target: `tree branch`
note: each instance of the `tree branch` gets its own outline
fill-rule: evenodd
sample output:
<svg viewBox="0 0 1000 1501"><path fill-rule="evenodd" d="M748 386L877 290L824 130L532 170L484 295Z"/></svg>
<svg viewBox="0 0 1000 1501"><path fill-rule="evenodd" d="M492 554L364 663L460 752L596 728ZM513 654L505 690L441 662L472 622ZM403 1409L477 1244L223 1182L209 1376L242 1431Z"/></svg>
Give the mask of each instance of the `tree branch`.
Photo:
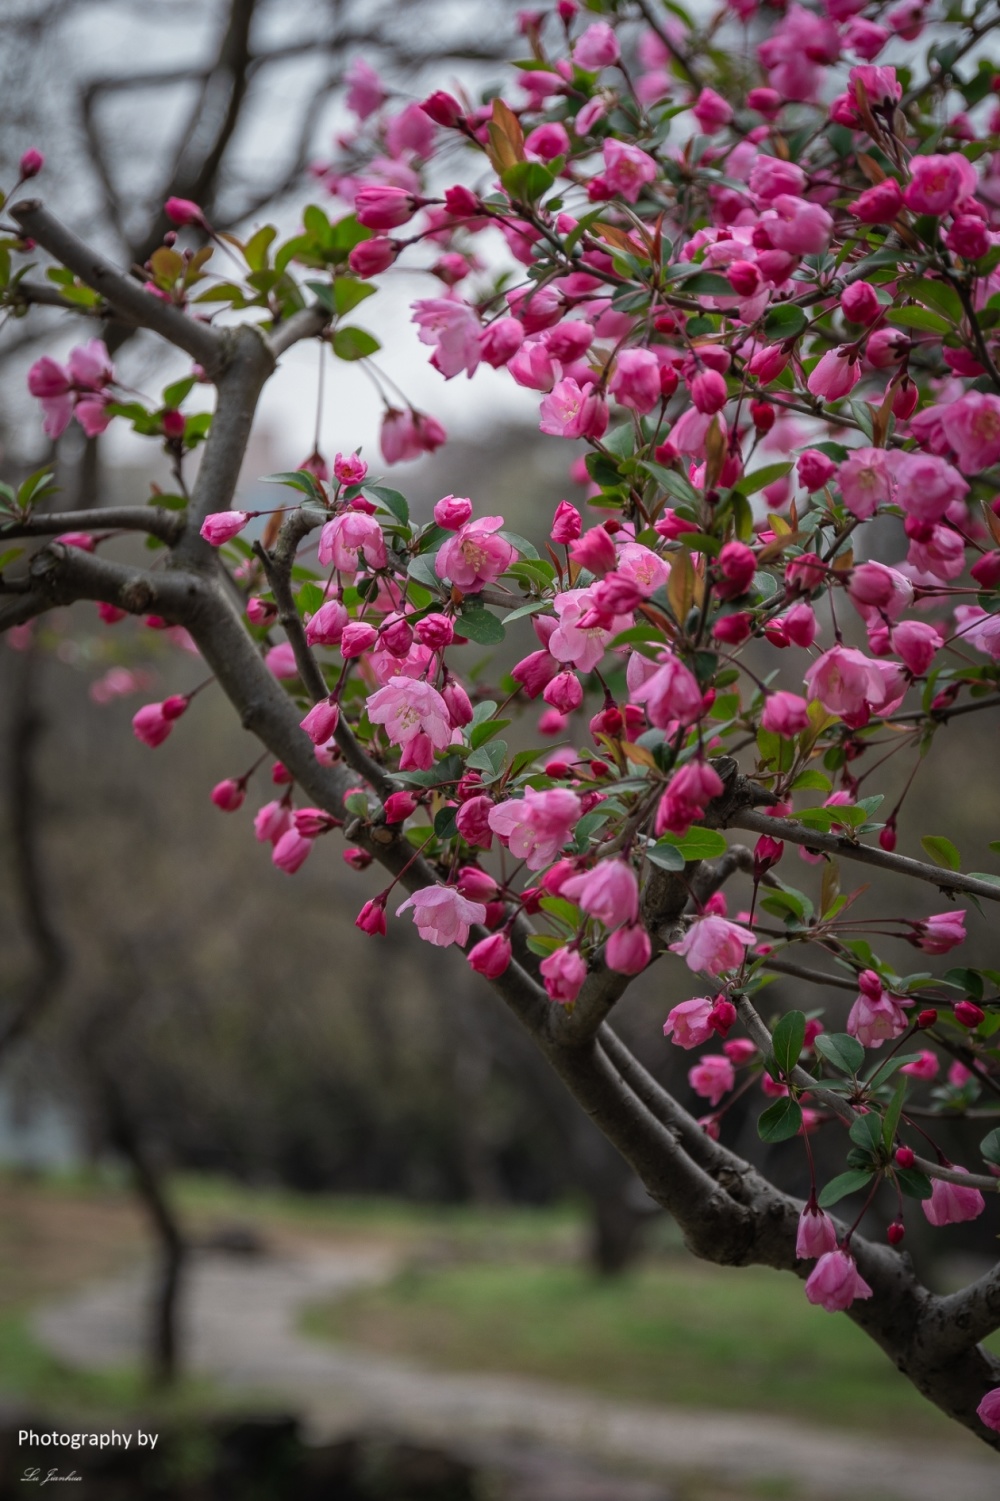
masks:
<svg viewBox="0 0 1000 1501"><path fill-rule="evenodd" d="M190 355L214 378L225 363L226 344L223 336L205 324L198 322L145 291L135 279L122 273L47 212L38 200L23 200L10 207L9 213L27 234L101 296L125 321L149 329Z"/></svg>
<svg viewBox="0 0 1000 1501"><path fill-rule="evenodd" d="M70 531L141 531L157 537L169 544L178 540L185 527L183 514L160 507L110 507L59 513L39 513L22 518L0 519L0 538L44 536Z"/></svg>
<svg viewBox="0 0 1000 1501"><path fill-rule="evenodd" d="M967 892L994 902L1000 901L1000 887L961 873L947 870L903 856L855 843L844 837L808 829L796 821L769 816L746 809L730 815L722 821L724 826L730 825L789 842L924 881L947 893Z"/></svg>

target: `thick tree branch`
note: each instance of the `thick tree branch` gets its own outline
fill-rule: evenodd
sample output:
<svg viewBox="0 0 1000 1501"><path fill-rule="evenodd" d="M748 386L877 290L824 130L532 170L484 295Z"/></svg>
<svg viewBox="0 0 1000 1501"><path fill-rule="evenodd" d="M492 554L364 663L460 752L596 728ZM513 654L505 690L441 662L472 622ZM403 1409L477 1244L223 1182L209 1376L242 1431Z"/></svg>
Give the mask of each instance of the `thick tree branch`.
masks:
<svg viewBox="0 0 1000 1501"><path fill-rule="evenodd" d="M191 356L213 377L223 368L227 343L221 334L147 293L137 281L121 272L58 221L36 200L23 200L9 207L10 214L23 229L58 261L76 274L87 285L99 293L122 319L152 331Z"/></svg>
<svg viewBox="0 0 1000 1501"><path fill-rule="evenodd" d="M957 1354L979 1343L1000 1327L1000 1261L991 1270L964 1289L941 1299L944 1326L940 1339L942 1351Z"/></svg>
<svg viewBox="0 0 1000 1501"><path fill-rule="evenodd" d="M278 360L279 356L296 343L322 334L330 322L330 314L317 304L293 314L287 321L277 325L267 337L267 344L274 359Z"/></svg>
<svg viewBox="0 0 1000 1501"><path fill-rule="evenodd" d="M110 507L59 513L39 513L22 518L0 519L0 539L19 537L48 536L71 531L138 531L150 534L169 544L176 542L184 530L185 522L182 514L159 507Z"/></svg>
<svg viewBox="0 0 1000 1501"><path fill-rule="evenodd" d="M733 826L842 857L926 882L949 894L966 892L994 902L1000 901L1000 887L961 873L943 869L911 858L856 843L844 837L808 829L796 821L768 816L751 810L743 810L730 815L722 821L724 826Z"/></svg>

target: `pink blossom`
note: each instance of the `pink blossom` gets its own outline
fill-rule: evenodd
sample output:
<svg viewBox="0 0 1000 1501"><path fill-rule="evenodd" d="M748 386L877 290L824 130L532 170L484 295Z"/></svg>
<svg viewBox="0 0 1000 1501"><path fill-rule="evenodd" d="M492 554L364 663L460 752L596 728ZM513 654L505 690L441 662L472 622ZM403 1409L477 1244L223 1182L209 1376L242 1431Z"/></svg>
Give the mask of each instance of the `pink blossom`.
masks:
<svg viewBox="0 0 1000 1501"><path fill-rule="evenodd" d="M964 473L975 474L997 462L1000 457L1000 398L992 394L971 391L938 410L941 428L948 442L955 451L959 466Z"/></svg>
<svg viewBox="0 0 1000 1501"><path fill-rule="evenodd" d="M488 849L492 846L492 832L489 821L489 816L494 807L493 801L486 793L469 798L461 804L455 816L458 830L464 840L471 846Z"/></svg>
<svg viewBox="0 0 1000 1501"><path fill-rule="evenodd" d="M586 71L595 72L618 61L620 52L617 36L611 26L604 22L595 22L585 29L575 43L573 50L573 60L578 67Z"/></svg>
<svg viewBox="0 0 1000 1501"><path fill-rule="evenodd" d="M393 464L418 458L424 453L432 453L446 441L446 432L440 423L429 415L412 410L404 411L388 409L383 420L380 437L381 450L387 463Z"/></svg>
<svg viewBox="0 0 1000 1501"><path fill-rule="evenodd" d="M848 1016L846 1030L866 1047L879 1048L885 1040L890 1040L902 1034L909 1024L907 1016L902 1003L882 990L878 977L874 975L874 983L866 988L863 984ZM861 982L870 972L866 970L861 978Z"/></svg>
<svg viewBox="0 0 1000 1501"><path fill-rule="evenodd" d="M822 1254L805 1285L806 1297L811 1303L821 1305L829 1312L846 1310L854 1301L867 1299L872 1296L872 1290L860 1275L853 1257L846 1250L834 1249Z"/></svg>
<svg viewBox="0 0 1000 1501"><path fill-rule="evenodd" d="M574 672L565 671L554 675L544 688L543 699L562 715L567 716L575 711L583 701L583 688Z"/></svg>
<svg viewBox="0 0 1000 1501"><path fill-rule="evenodd" d="M794 256L822 253L829 245L833 229L833 221L830 215L820 204L789 194L781 194L772 200L762 217L762 222L775 249Z"/></svg>
<svg viewBox="0 0 1000 1501"><path fill-rule="evenodd" d="M799 1218L796 1242L796 1255L798 1259L807 1259L818 1258L829 1252L835 1251L837 1247L837 1232L833 1220L813 1203L805 1205Z"/></svg>
<svg viewBox="0 0 1000 1501"><path fill-rule="evenodd" d="M499 368L508 364L521 346L525 336L523 326L518 320L511 317L502 317L496 319L481 330L479 337L481 354L482 359L493 368Z"/></svg>
<svg viewBox="0 0 1000 1501"><path fill-rule="evenodd" d="M735 1085L735 1075L732 1063L726 1056L719 1054L708 1054L689 1070L688 1079L691 1088L700 1096L707 1098L713 1107L717 1106L721 1100Z"/></svg>
<svg viewBox="0 0 1000 1501"><path fill-rule="evenodd" d="M299 724L316 746L325 744L335 732L340 719L340 707L336 700L329 698L319 702L309 711Z"/></svg>
<svg viewBox="0 0 1000 1501"><path fill-rule="evenodd" d="M499 577L515 558L517 554L513 546L497 534L504 523L503 516L481 518L462 525L456 533L445 541L435 558L435 570L439 578L447 579L465 593L476 592Z"/></svg>
<svg viewBox="0 0 1000 1501"><path fill-rule="evenodd" d="M809 700L817 699L831 713L838 715L856 715L865 711L876 710L885 704L887 692L886 682L875 663L858 650L837 645L826 652L811 665L805 675Z"/></svg>
<svg viewBox="0 0 1000 1501"><path fill-rule="evenodd" d="M563 883L561 894L577 904L590 916L596 919L609 929L616 928L626 923L636 923L638 916L638 884L632 867L622 860L603 860L593 869L576 876Z"/></svg>
<svg viewBox="0 0 1000 1501"><path fill-rule="evenodd" d="M537 790L527 786L522 798L509 800L491 809L488 818L489 827L504 840L515 858L525 860L529 870L540 870L550 863L568 841L582 813L580 800L575 793L563 788Z"/></svg>
<svg viewBox="0 0 1000 1501"><path fill-rule="evenodd" d="M525 340L510 359L507 366L509 373L516 383L526 388L546 392L550 391L563 374L560 362L553 354L548 344L542 337Z"/></svg>
<svg viewBox="0 0 1000 1501"><path fill-rule="evenodd" d="M704 709L702 692L694 676L676 656L668 655L648 679L632 692L631 696L637 703L645 703L650 723L657 728L665 728L675 721L685 724L694 723L701 715Z"/></svg>
<svg viewBox="0 0 1000 1501"><path fill-rule="evenodd" d="M878 224L890 224L895 220L903 206L903 194L895 178L888 178L862 192L851 206L850 212L863 223Z"/></svg>
<svg viewBox="0 0 1000 1501"><path fill-rule="evenodd" d="M912 1062L901 1066L900 1073L926 1081L933 1080L939 1072L939 1060L933 1052L925 1050Z"/></svg>
<svg viewBox="0 0 1000 1501"><path fill-rule="evenodd" d="M761 725L764 730L789 738L798 734L808 726L808 706L806 700L798 695L779 690L769 695L762 714Z"/></svg>
<svg viewBox="0 0 1000 1501"><path fill-rule="evenodd" d="M577 997L587 974L587 964L576 950L563 947L557 949L540 963L539 967L547 993L552 1000L564 1004L571 1004Z"/></svg>
<svg viewBox="0 0 1000 1501"><path fill-rule="evenodd" d="M311 852L313 841L300 833L294 827L290 827L273 842L272 863L286 874L293 874L299 870Z"/></svg>
<svg viewBox="0 0 1000 1501"><path fill-rule="evenodd" d="M894 628L891 634L892 649L901 659L910 672L918 677L926 673L941 643L941 638L936 628L927 622L905 621Z"/></svg>
<svg viewBox="0 0 1000 1501"><path fill-rule="evenodd" d="M378 236L371 239L363 241L351 249L348 258L348 263L352 272L362 279L368 279L380 274L393 264L400 250L400 245L389 238Z"/></svg>
<svg viewBox="0 0 1000 1501"><path fill-rule="evenodd" d="M140 741L151 748L156 748L166 740L172 731L173 719L165 714L162 703L154 703L142 706L132 718L133 733Z"/></svg>
<svg viewBox="0 0 1000 1501"><path fill-rule="evenodd" d="M908 519L906 529L911 541L906 562L919 573L928 574L937 579L947 581L957 578L963 571L965 564L965 547L963 539L959 533L944 525L934 525L919 521L912 522Z"/></svg>
<svg viewBox="0 0 1000 1501"><path fill-rule="evenodd" d="M436 524L446 530L457 531L471 520L474 506L469 498L449 495L444 497L435 504L433 513Z"/></svg>
<svg viewBox="0 0 1000 1501"><path fill-rule="evenodd" d="M612 194L618 194L631 204L637 202L645 186L656 181L659 170L655 159L637 146L610 137L602 144L605 167L603 176L607 187Z"/></svg>
<svg viewBox="0 0 1000 1501"><path fill-rule="evenodd" d="M659 362L651 351L642 349L623 349L616 359L615 373L609 387L611 393L620 404L644 415L652 411L661 399Z"/></svg>
<svg viewBox="0 0 1000 1501"><path fill-rule="evenodd" d="M904 193L905 205L915 212L939 217L952 211L957 204L975 192L978 182L974 166L960 152L945 155L914 155L910 162L911 180Z"/></svg>
<svg viewBox="0 0 1000 1501"><path fill-rule="evenodd" d="M913 584L897 570L876 562L867 562L859 565L852 570L848 584L848 594L863 618L869 620L874 613L876 617L883 617L891 621L896 620L908 609L914 598Z"/></svg>
<svg viewBox="0 0 1000 1501"><path fill-rule="evenodd" d="M932 1180L932 1194L930 1199L921 1201L921 1206L928 1222L936 1227L973 1220L985 1210L985 1202L981 1191L936 1178ZM967 1174L966 1168L958 1167L956 1171Z"/></svg>
<svg viewBox="0 0 1000 1501"><path fill-rule="evenodd" d="M385 899L383 895L382 897L366 901L355 920L355 926L369 936L384 936L386 932L385 907Z"/></svg>
<svg viewBox="0 0 1000 1501"><path fill-rule="evenodd" d="M605 962L608 968L618 973L633 975L640 973L649 963L652 953L652 948L649 936L642 924L621 927L610 936L605 948Z"/></svg>
<svg viewBox="0 0 1000 1501"><path fill-rule="evenodd" d="M441 651L453 641L455 633L452 621L446 616L437 612L432 612L419 620L414 627L414 632L419 642L435 651Z"/></svg>
<svg viewBox="0 0 1000 1501"><path fill-rule="evenodd" d="M807 379L807 387L811 394L830 400L836 400L845 396L854 388L861 376L860 362L855 354L851 356L847 346L827 351L822 357Z"/></svg>
<svg viewBox="0 0 1000 1501"><path fill-rule="evenodd" d="M561 155L569 155L572 149L569 136L564 126L556 122L546 122L532 130L525 139L526 152L545 161L550 161Z"/></svg>
<svg viewBox="0 0 1000 1501"><path fill-rule="evenodd" d="M754 936L749 930L720 916L707 914L695 918L681 940L670 945L670 951L682 956L691 970L716 975L725 970L737 968L743 961L745 947L754 944Z"/></svg>
<svg viewBox="0 0 1000 1501"><path fill-rule="evenodd" d="M388 565L384 537L380 526L375 519L355 510L348 510L335 517L324 525L321 533L318 554L320 564L325 567L332 565L339 571L354 575L363 566L360 554L364 553L364 563L371 569L383 569Z"/></svg>
<svg viewBox="0 0 1000 1501"><path fill-rule="evenodd" d="M438 298L418 300L412 304L414 321L420 330L419 336L421 343L434 346L431 363L447 380L464 371L470 378L478 366L481 356L480 340L481 326L473 310L461 299Z"/></svg>
<svg viewBox="0 0 1000 1501"><path fill-rule="evenodd" d="M348 85L346 100L347 107L362 121L378 110L386 97L380 77L370 65L361 57L355 57L345 72L344 80Z"/></svg>
<svg viewBox="0 0 1000 1501"><path fill-rule="evenodd" d="M1000 1433L1000 1386L988 1391L975 1410L985 1426Z"/></svg>
<svg viewBox="0 0 1000 1501"><path fill-rule="evenodd" d="M218 547L229 541L243 530L250 520L250 513L238 510L210 514L206 517L200 529L200 535L214 547Z"/></svg>
<svg viewBox="0 0 1000 1501"><path fill-rule="evenodd" d="M965 909L956 909L951 911L930 916L913 924L914 934L911 941L924 952L935 955L941 955L966 941L965 916Z"/></svg>
<svg viewBox="0 0 1000 1501"><path fill-rule="evenodd" d="M861 448L856 450L839 466L838 479L845 507L858 519L867 519L872 516L881 504L887 503L893 498L886 450L873 448Z"/></svg>
<svg viewBox="0 0 1000 1501"><path fill-rule="evenodd" d="M397 746L406 746L419 736L426 736L434 748L443 749L450 743L453 732L445 699L429 683L403 676L394 676L368 699L367 710L370 722L384 726L390 741Z"/></svg>
<svg viewBox="0 0 1000 1501"><path fill-rule="evenodd" d="M512 956L512 948L510 940L505 933L494 933L477 943L469 952L467 957L470 966L473 970L489 979L496 979L506 971L510 964Z"/></svg>
<svg viewBox="0 0 1000 1501"><path fill-rule="evenodd" d="M420 104L413 102L388 121L385 130L385 139L388 152L391 157L398 158L411 151L416 157L425 158L429 156L433 146L435 134L434 123Z"/></svg>
<svg viewBox="0 0 1000 1501"><path fill-rule="evenodd" d="M669 1013L663 1028L664 1035L670 1037L676 1045L688 1050L701 1045L711 1037L714 1030L710 1021L714 1001L707 997L698 997L679 1003Z"/></svg>
<svg viewBox="0 0 1000 1501"><path fill-rule="evenodd" d="M837 466L826 454L814 449L807 449L800 454L796 465L796 469L800 482L809 493L813 493L827 485L836 471Z"/></svg>
<svg viewBox="0 0 1000 1501"><path fill-rule="evenodd" d="M723 793L724 785L715 770L704 761L696 760L687 763L674 774L658 806L655 823L655 833L657 838L667 832L684 835L691 825L703 817L708 804Z"/></svg>
<svg viewBox="0 0 1000 1501"><path fill-rule="evenodd" d="M591 590L576 589L562 592L555 597L554 606L559 622L549 638L548 651L559 662L571 663L582 672L589 672L599 663L604 655L606 644L615 632L626 629L631 622L627 616L612 617L611 628L589 627L583 628L580 623L587 615L591 605Z"/></svg>
<svg viewBox="0 0 1000 1501"><path fill-rule="evenodd" d="M893 471L896 484L895 498L907 514L921 521L934 522L943 518L951 506L963 500L970 487L955 468L939 457L922 453L900 453L893 458Z"/></svg>
<svg viewBox="0 0 1000 1501"><path fill-rule="evenodd" d="M702 132L711 135L720 130L731 121L733 114L732 106L711 88L705 87L701 91L691 110Z"/></svg>
<svg viewBox="0 0 1000 1501"><path fill-rule="evenodd" d="M602 526L593 528L570 543L570 556L573 562L595 574L602 575L615 568L617 560L616 550L610 533Z"/></svg>
<svg viewBox="0 0 1000 1501"><path fill-rule="evenodd" d="M550 536L551 540L556 543L567 544L580 537L582 529L582 522L579 510L568 501L563 500L558 503L555 511Z"/></svg>
<svg viewBox="0 0 1000 1501"><path fill-rule="evenodd" d="M607 429L608 419L607 404L602 396L596 393L592 382L586 382L582 388L574 379L567 377L557 382L550 393L541 401L539 429L546 434L568 438L601 438Z"/></svg>
<svg viewBox="0 0 1000 1501"><path fill-rule="evenodd" d="M397 916L412 908L414 920L421 938L435 946L446 947L456 943L462 946L468 941L470 924L482 924L487 916L484 904L471 901L460 895L456 888L434 885L417 890L396 909Z"/></svg>
<svg viewBox="0 0 1000 1501"><path fill-rule="evenodd" d="M305 628L306 638L310 645L338 645L349 618L346 608L337 600L331 600L324 603L309 620Z"/></svg>
<svg viewBox="0 0 1000 1501"><path fill-rule="evenodd" d="M405 224L413 215L419 205L417 200L406 188L380 185L361 187L355 195L355 210L359 222L366 227L379 231L395 228Z"/></svg>

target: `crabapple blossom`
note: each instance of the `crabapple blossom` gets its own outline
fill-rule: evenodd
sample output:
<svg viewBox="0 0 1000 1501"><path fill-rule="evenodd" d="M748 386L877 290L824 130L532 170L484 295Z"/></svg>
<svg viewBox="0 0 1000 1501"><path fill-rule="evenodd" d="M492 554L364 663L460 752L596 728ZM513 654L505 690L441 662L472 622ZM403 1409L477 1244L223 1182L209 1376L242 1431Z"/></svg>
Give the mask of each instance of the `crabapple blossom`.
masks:
<svg viewBox="0 0 1000 1501"><path fill-rule="evenodd" d="M829 1312L843 1311L857 1300L865 1300L873 1296L873 1290L861 1276L852 1255L846 1250L835 1248L822 1254L805 1284L806 1297L810 1302L821 1306Z"/></svg>

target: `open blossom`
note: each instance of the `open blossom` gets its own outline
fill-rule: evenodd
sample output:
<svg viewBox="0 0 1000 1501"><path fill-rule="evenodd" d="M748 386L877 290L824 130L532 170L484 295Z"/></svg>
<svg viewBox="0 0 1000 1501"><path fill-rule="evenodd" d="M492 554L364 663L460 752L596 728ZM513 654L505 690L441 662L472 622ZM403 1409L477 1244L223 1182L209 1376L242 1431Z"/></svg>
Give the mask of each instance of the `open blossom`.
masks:
<svg viewBox="0 0 1000 1501"><path fill-rule="evenodd" d="M447 579L465 593L475 592L499 577L516 557L514 546L497 534L504 524L503 516L481 518L460 526L457 532L446 540L437 554L435 567L438 577Z"/></svg>
<svg viewBox="0 0 1000 1501"><path fill-rule="evenodd" d="M434 347L431 363L447 380L464 371L470 378L480 363L481 354L480 338L481 326L473 310L461 298L420 299L413 303L413 321L418 325L420 342Z"/></svg>
<svg viewBox="0 0 1000 1501"><path fill-rule="evenodd" d="M877 1048L886 1040L891 1040L905 1032L909 1024L904 1004L883 990L876 974L865 970L860 978L861 989L848 1016L846 1030L866 1047Z"/></svg>
<svg viewBox="0 0 1000 1501"><path fill-rule="evenodd" d="M893 461L893 470L896 483L894 497L908 515L922 521L935 522L943 518L951 506L964 499L968 492L969 486L956 469L940 457L921 453L897 454Z"/></svg>
<svg viewBox="0 0 1000 1501"><path fill-rule="evenodd" d="M562 1004L571 1004L577 997L587 975L587 964L577 951L565 948L559 948L540 962L539 968L546 991L551 999Z"/></svg>
<svg viewBox="0 0 1000 1501"><path fill-rule="evenodd" d="M670 945L670 951L682 956L691 970L716 975L725 970L738 967L743 961L745 948L754 943L754 936L750 930L721 916L708 913L695 918L681 940Z"/></svg>
<svg viewBox="0 0 1000 1501"><path fill-rule="evenodd" d="M606 644L618 632L624 630L631 624L631 619L624 615L612 617L607 629L597 626L583 628L580 623L590 610L592 590L587 589L562 591L555 599L554 608L560 621L548 640L548 651L557 661L571 663L582 672L588 672L598 665L604 655Z"/></svg>
<svg viewBox="0 0 1000 1501"><path fill-rule="evenodd" d="M104 409L106 387L115 380L115 371L105 344L100 340L91 340L70 352L66 366L62 366L48 356L41 357L28 371L27 381L29 392L41 402L45 418L43 427L46 434L54 439L60 437L74 414L88 436L95 436L106 428L110 419Z"/></svg>
<svg viewBox="0 0 1000 1501"><path fill-rule="evenodd" d="M813 1203L806 1205L800 1215L796 1241L796 1255L798 1259L808 1259L817 1258L837 1248L837 1234L833 1219Z"/></svg>
<svg viewBox="0 0 1000 1501"><path fill-rule="evenodd" d="M714 1001L708 997L697 997L680 1003L671 1009L663 1028L664 1035L670 1037L676 1045L688 1050L701 1045L713 1035L714 1029L710 1022Z"/></svg>
<svg viewBox="0 0 1000 1501"><path fill-rule="evenodd" d="M654 830L657 838L667 832L679 835L685 834L691 825L703 817L708 804L723 793L724 784L716 771L704 761L694 760L682 766L673 776L658 806Z"/></svg>
<svg viewBox="0 0 1000 1501"><path fill-rule="evenodd" d="M915 155L910 162L911 180L904 192L905 205L918 214L941 216L952 211L957 204L974 193L977 186L977 176L974 166L959 152L943 155Z"/></svg>
<svg viewBox="0 0 1000 1501"><path fill-rule="evenodd" d="M529 869L540 870L552 862L569 839L582 811L580 800L575 793L563 788L537 790L527 786L522 798L510 800L491 809L488 818L489 827L505 841L515 858L525 860Z"/></svg>
<svg viewBox="0 0 1000 1501"><path fill-rule="evenodd" d="M835 646L821 656L810 666L805 675L809 700L816 699L831 713L839 715L856 715L865 710L876 710L886 705L887 685L878 664L856 649Z"/></svg>
<svg viewBox="0 0 1000 1501"><path fill-rule="evenodd" d="M720 1054L711 1054L704 1057L688 1071L688 1080L693 1090L699 1095L708 1099L713 1107L717 1106L721 1100L735 1085L735 1074L733 1066L728 1057Z"/></svg>
<svg viewBox="0 0 1000 1501"><path fill-rule="evenodd" d="M655 159L636 145L610 138L603 143L604 169L603 178L608 189L624 198L630 205L637 202L645 186L655 181L659 171Z"/></svg>
<svg viewBox="0 0 1000 1501"><path fill-rule="evenodd" d="M891 476L885 450L872 448L860 448L839 466L838 479L845 506L857 519L866 519L872 516L880 505L888 503L893 497Z"/></svg>
<svg viewBox="0 0 1000 1501"><path fill-rule="evenodd" d="M601 438L608 426L608 407L603 397L596 392L592 383L586 381L582 388L575 379L568 377L557 382L541 403L539 428L543 433L566 438Z"/></svg>
<svg viewBox="0 0 1000 1501"><path fill-rule="evenodd" d="M873 1295L870 1287L860 1275L853 1257L846 1250L834 1249L822 1254L805 1285L806 1298L812 1303L820 1305L830 1312L844 1311L856 1300L869 1298Z"/></svg>
<svg viewBox="0 0 1000 1501"><path fill-rule="evenodd" d="M638 883L633 869L624 860L603 860L592 870L573 877L563 883L560 894L579 905L587 914L597 919L607 928L616 928L626 923L636 923L638 916Z"/></svg>
<svg viewBox="0 0 1000 1501"><path fill-rule="evenodd" d="M320 564L325 567L334 566L338 571L354 574L362 567L360 553L364 553L364 562L372 569L382 569L388 565L384 537L380 526L374 518L358 511L348 510L335 517L324 525L321 533L318 554Z"/></svg>
<svg viewBox="0 0 1000 1501"><path fill-rule="evenodd" d="M921 1206L929 1223L937 1227L976 1219L985 1210L985 1201L981 1192L976 1188L964 1186L935 1178L932 1182L932 1194L930 1199L921 1201ZM966 1169L959 1167L955 1171L966 1173Z"/></svg>
<svg viewBox="0 0 1000 1501"><path fill-rule="evenodd" d="M940 425L947 442L955 451L960 469L967 474L975 474L997 462L1000 457L1000 398L993 394L971 391L936 411L940 413Z"/></svg>
<svg viewBox="0 0 1000 1501"><path fill-rule="evenodd" d="M397 916L412 908L414 920L421 938L435 946L446 947L456 943L463 945L468 941L470 925L484 923L487 911L483 904L471 901L460 895L456 888L434 885L417 890L397 908Z"/></svg>
<svg viewBox="0 0 1000 1501"><path fill-rule="evenodd" d="M441 695L429 683L403 676L394 676L368 699L367 712L372 723L383 725L391 742L404 747L417 736L426 735L434 748L443 749L451 742L452 730L447 704Z"/></svg>
<svg viewBox="0 0 1000 1501"><path fill-rule="evenodd" d="M910 942L928 954L941 955L966 941L965 916L965 909L957 909L952 911L930 916L912 924L914 932Z"/></svg>
<svg viewBox="0 0 1000 1501"><path fill-rule="evenodd" d="M645 704L651 724L658 728L666 728L673 720L687 725L698 719L703 711L703 696L696 679L678 658L671 655L630 695L636 702Z"/></svg>

